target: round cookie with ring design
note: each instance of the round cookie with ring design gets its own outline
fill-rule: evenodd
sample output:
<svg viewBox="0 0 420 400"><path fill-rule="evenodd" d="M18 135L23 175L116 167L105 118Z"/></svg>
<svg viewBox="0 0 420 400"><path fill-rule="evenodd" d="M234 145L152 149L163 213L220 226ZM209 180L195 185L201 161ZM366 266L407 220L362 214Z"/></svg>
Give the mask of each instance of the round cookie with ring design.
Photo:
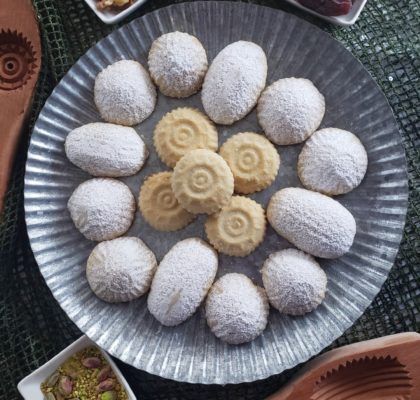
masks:
<svg viewBox="0 0 420 400"><path fill-rule="evenodd" d="M220 150L220 154L228 164L234 176L234 187L236 192L247 194L263 190L272 184L276 177L280 166L280 157L276 149L268 139L261 135L250 132L243 132L233 136L224 143Z"/></svg>
<svg viewBox="0 0 420 400"><path fill-rule="evenodd" d="M216 153L206 149L197 149L189 152L176 164L171 181L171 186L176 198L183 208L192 213L196 214L201 213L212 214L229 203L234 189L234 179L232 173L224 159Z"/></svg>
<svg viewBox="0 0 420 400"><path fill-rule="evenodd" d="M244 257L252 252L263 240L266 228L266 222L264 210L261 205L253 200L243 196L233 196L230 202L217 213L209 216L205 224L205 229L209 242L220 252L232 256Z"/></svg>
<svg viewBox="0 0 420 400"><path fill-rule="evenodd" d="M155 229L161 231L175 231L183 228L191 222L196 216L183 209L175 197L172 190L171 185L172 172L166 171L149 176L145 181L141 188L139 198L139 208L145 220Z"/></svg>
<svg viewBox="0 0 420 400"><path fill-rule="evenodd" d="M164 116L157 125L154 132L154 144L157 152L161 160L168 166L173 168L179 160L188 152L192 150L201 148L216 151L218 147L218 135L213 123L203 114L199 110L191 108L177 108Z"/></svg>

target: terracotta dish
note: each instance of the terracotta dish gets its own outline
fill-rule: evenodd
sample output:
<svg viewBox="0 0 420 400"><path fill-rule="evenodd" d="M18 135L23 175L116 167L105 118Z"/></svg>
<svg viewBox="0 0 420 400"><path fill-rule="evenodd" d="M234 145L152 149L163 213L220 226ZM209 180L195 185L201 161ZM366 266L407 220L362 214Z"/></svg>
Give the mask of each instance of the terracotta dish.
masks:
<svg viewBox="0 0 420 400"><path fill-rule="evenodd" d="M293 380L283 389L271 396L266 400L290 400L294 399L317 400L385 400L390 399L415 400L420 398L420 334L412 332L387 336L342 347L326 353L309 362Z"/></svg>

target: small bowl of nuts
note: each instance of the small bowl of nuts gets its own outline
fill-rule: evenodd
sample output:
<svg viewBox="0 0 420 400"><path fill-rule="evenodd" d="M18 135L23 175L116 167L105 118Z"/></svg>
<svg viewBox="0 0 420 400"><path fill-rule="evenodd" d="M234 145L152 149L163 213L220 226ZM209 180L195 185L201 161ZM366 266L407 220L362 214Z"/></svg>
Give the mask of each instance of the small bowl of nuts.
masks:
<svg viewBox="0 0 420 400"><path fill-rule="evenodd" d="M45 364L19 382L18 389L25 400L136 400L135 396L119 369L108 354L94 344L85 334Z"/></svg>
<svg viewBox="0 0 420 400"><path fill-rule="evenodd" d="M109 24L113 24L118 22L133 12L148 0L85 0L88 5L94 12L104 23Z"/></svg>
<svg viewBox="0 0 420 400"><path fill-rule="evenodd" d="M349 26L354 24L357 20L366 4L367 0L290 0L285 0L299 8L327 21L342 26Z"/></svg>

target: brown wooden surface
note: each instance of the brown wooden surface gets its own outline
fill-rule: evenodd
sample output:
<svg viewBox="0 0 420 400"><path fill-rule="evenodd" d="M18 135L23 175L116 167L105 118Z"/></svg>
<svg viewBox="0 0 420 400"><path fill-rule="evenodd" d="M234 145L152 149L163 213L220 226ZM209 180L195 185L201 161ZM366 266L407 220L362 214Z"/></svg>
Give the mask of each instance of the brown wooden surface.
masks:
<svg viewBox="0 0 420 400"><path fill-rule="evenodd" d="M333 350L322 355L309 362L283 389L271 396L266 400L392 400L420 400L420 334L412 332L393 335L354 344Z"/></svg>
<svg viewBox="0 0 420 400"><path fill-rule="evenodd" d="M0 169L0 215L3 209L4 200L9 178L13 165L14 157L21 130L29 111L34 90L39 73L41 62L41 51L38 27L34 11L30 0L0 0L0 44L2 48L2 52L11 55L0 59ZM15 58L16 47L27 44L33 56L33 62L29 63L31 72L29 75L23 74L23 77L16 73L16 82L11 84L11 88L4 88L8 84L3 84L2 77L8 77L12 79L14 64L19 57Z"/></svg>

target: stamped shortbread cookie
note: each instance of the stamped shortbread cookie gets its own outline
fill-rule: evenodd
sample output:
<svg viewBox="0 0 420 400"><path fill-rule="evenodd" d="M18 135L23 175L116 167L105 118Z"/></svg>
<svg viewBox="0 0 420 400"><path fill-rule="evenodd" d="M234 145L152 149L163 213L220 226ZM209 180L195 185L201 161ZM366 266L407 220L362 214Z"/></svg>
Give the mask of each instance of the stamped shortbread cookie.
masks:
<svg viewBox="0 0 420 400"><path fill-rule="evenodd" d="M266 227L266 221L264 211L260 204L249 198L242 196L233 196L228 205L224 207L218 212L208 217L205 226L206 233L209 241L219 252L232 256L244 257L253 251L263 240Z"/></svg>
<svg viewBox="0 0 420 400"><path fill-rule="evenodd" d="M141 188L139 198L139 208L145 220L154 228L160 231L173 231L181 229L190 223L196 217L181 207L174 195L171 186L171 182L172 172L167 171L154 174L146 179Z"/></svg>
<svg viewBox="0 0 420 400"><path fill-rule="evenodd" d="M189 152L176 164L172 178L172 188L175 196L183 208L193 213L204 213L211 214L217 211L229 202L233 193L234 187L234 181L232 173L223 158L217 154L209 150L203 149L198 149Z"/></svg>
<svg viewBox="0 0 420 400"><path fill-rule="evenodd" d="M235 192L247 194L259 191L265 189L273 182L277 175L280 164L280 158L278 152L268 139L261 135L250 132L239 133L233 136L224 143L220 150L220 154L228 164L234 176Z"/></svg>
<svg viewBox="0 0 420 400"><path fill-rule="evenodd" d="M165 164L172 168L174 167L181 157L185 155L188 151L201 148L216 151L218 147L218 136L217 131L212 122L203 114L198 110L191 108L177 108L164 116L157 125L154 132L154 141L155 147L160 158Z"/></svg>

